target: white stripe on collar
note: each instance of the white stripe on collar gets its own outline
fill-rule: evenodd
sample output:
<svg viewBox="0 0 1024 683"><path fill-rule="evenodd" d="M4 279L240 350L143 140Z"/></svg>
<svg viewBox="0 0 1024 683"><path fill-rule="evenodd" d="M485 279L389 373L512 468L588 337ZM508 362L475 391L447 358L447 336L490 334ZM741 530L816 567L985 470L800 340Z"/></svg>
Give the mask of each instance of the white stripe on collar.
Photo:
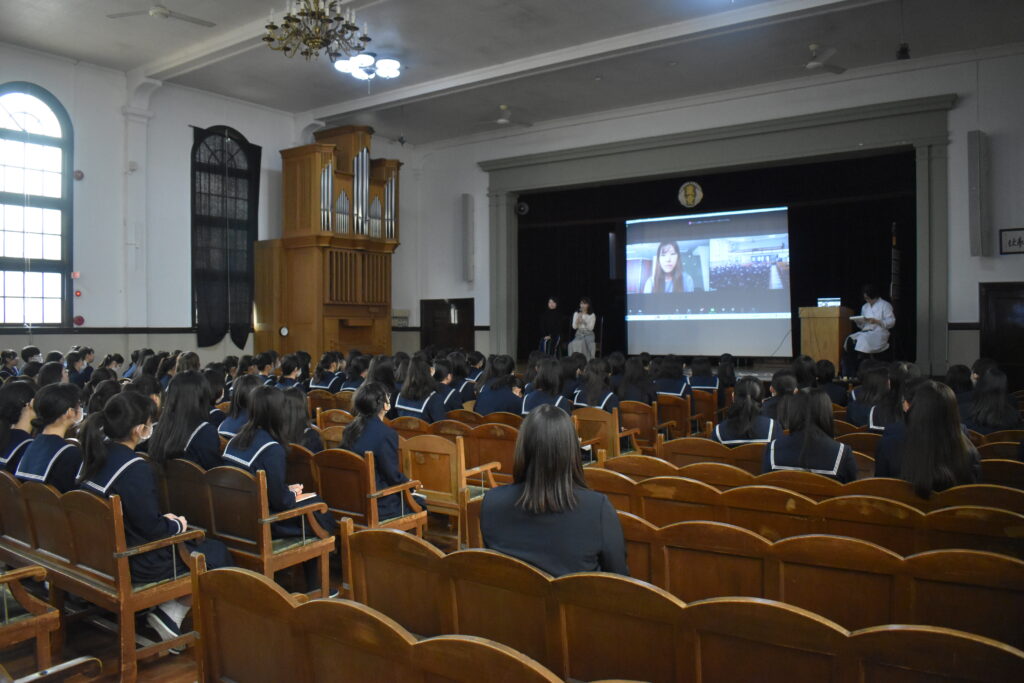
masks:
<svg viewBox="0 0 1024 683"><path fill-rule="evenodd" d="M415 412L421 414L425 412L426 406L430 398L434 396L437 392L431 392L422 402L419 408L401 404L404 397L399 395L394 407L399 410L406 410L410 412Z"/></svg>
<svg viewBox="0 0 1024 683"><path fill-rule="evenodd" d="M43 474L39 475L34 473L23 472L21 468L25 463L24 457L20 462L16 471L16 476L42 482L45 482L54 464L62 453L69 448L75 447L75 444L68 443L56 451L51 457Z"/></svg>
<svg viewBox="0 0 1024 683"><path fill-rule="evenodd" d="M33 438L28 438L13 448L6 458L0 458L0 464L5 465L15 456L19 450L25 447L33 441Z"/></svg>
<svg viewBox="0 0 1024 683"><path fill-rule="evenodd" d="M770 445L770 464L772 470L808 471L813 473L833 476L837 474L841 462L843 451L843 444L840 443L832 471L827 470L808 468L807 469L798 467L777 465L775 462L775 446L778 441L772 441Z"/></svg>
<svg viewBox="0 0 1024 683"><path fill-rule="evenodd" d="M190 436L184 448L186 452L190 446L197 435L203 427L210 423L204 421L197 426Z"/></svg>
<svg viewBox="0 0 1024 683"><path fill-rule="evenodd" d="M144 462L143 458L139 457L133 457L121 466L110 478L105 486L101 486L91 480L84 482L84 484L104 494L106 494L110 487L128 467L136 462ZM82 470L80 466L79 471Z"/></svg>
<svg viewBox="0 0 1024 683"><path fill-rule="evenodd" d="M247 461L242 458L229 453L226 450L222 457L243 464L247 467L251 467L256 458L267 448L276 445L281 445L274 441L270 441L262 446L253 454L251 458Z"/></svg>

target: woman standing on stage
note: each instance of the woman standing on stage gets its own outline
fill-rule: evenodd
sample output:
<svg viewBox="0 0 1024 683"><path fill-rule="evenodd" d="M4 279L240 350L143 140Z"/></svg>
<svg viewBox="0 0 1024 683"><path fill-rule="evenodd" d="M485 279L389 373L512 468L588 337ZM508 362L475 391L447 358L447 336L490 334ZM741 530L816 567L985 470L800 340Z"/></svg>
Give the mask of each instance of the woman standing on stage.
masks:
<svg viewBox="0 0 1024 683"><path fill-rule="evenodd" d="M572 326L576 332L574 340L569 345L568 350L570 354L578 352L583 354L588 360L594 358L595 348L595 338L594 331L596 324L596 315L592 312L589 298L581 297L579 308L573 317Z"/></svg>

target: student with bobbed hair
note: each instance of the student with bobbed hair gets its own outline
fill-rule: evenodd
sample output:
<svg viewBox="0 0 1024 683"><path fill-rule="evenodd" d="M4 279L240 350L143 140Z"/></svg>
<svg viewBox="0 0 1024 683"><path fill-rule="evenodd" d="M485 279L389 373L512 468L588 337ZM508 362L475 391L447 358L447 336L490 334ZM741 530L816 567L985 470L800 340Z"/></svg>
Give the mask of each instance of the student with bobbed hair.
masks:
<svg viewBox="0 0 1024 683"><path fill-rule="evenodd" d="M762 383L757 377L747 376L737 382L735 389L733 402L728 411L727 418L715 427L711 439L728 446L736 446L748 443L768 443L781 435L782 431L774 420L761 414L761 401L763 393Z"/></svg>
<svg viewBox="0 0 1024 683"><path fill-rule="evenodd" d="M452 386L458 390L462 403L475 400L475 386L473 382L468 379L469 369L466 355L461 352L456 351L449 354L447 359L451 366L452 380Z"/></svg>
<svg viewBox="0 0 1024 683"><path fill-rule="evenodd" d="M380 382L366 382L356 393L353 402L354 419L344 430L340 447L365 457L371 452L374 464L376 490L380 491L390 487L407 482L408 478L400 470L397 432L383 422L383 418L391 407L390 398L385 387ZM381 521L406 514L405 498L400 492L377 498L378 517Z"/></svg>
<svg viewBox="0 0 1024 683"><path fill-rule="evenodd" d="M219 431L220 426L227 417L226 413L217 407L224 399L226 391L225 381L226 377L224 373L219 370L212 368L208 368L201 373L209 386L210 390L210 403L208 407L208 421Z"/></svg>
<svg viewBox="0 0 1024 683"><path fill-rule="evenodd" d="M648 404L653 403L657 398L657 391L655 385L649 378L642 361L639 357L632 357L625 362L623 375L616 391L620 401L636 401Z"/></svg>
<svg viewBox="0 0 1024 683"><path fill-rule="evenodd" d="M817 386L825 391L829 396L832 403L843 407L847 406L848 398L848 393L845 384L840 384L835 382L836 370L835 366L830 360L822 359L815 363L814 370Z"/></svg>
<svg viewBox="0 0 1024 683"><path fill-rule="evenodd" d="M473 410L482 416L497 412L507 412L515 414L520 414L522 406L522 391L514 374L515 364L510 355L495 355L488 363L487 371L478 384L477 400Z"/></svg>
<svg viewBox="0 0 1024 683"><path fill-rule="evenodd" d="M350 358L347 365L347 377L339 388L339 391L355 391L362 385L368 372L369 366L369 359L361 355L357 355Z"/></svg>
<svg viewBox="0 0 1024 683"><path fill-rule="evenodd" d="M84 388L87 380L82 370L84 362L81 357L80 353L76 351L71 351L65 357L65 366L67 370L67 381L76 385L80 389Z"/></svg>
<svg viewBox="0 0 1024 683"><path fill-rule="evenodd" d="M578 408L587 407L594 407L609 412L619 406L619 398L612 390L610 386L610 374L607 362L600 358L594 358L589 361L582 376L580 388L576 392L574 399L574 407Z"/></svg>
<svg viewBox="0 0 1024 683"><path fill-rule="evenodd" d="M484 355L478 351L472 350L467 355L467 361L469 368L469 373L467 377L470 381L477 382L482 374L486 359Z"/></svg>
<svg viewBox="0 0 1024 683"><path fill-rule="evenodd" d="M798 391L796 378L791 368L785 368L777 371L773 374L769 390L771 395L762 401L761 414L779 422L779 409L784 397Z"/></svg>
<svg viewBox="0 0 1024 683"><path fill-rule="evenodd" d="M801 355L794 358L792 362L792 368L797 381L798 388L802 389L816 386L815 365L814 359L807 355Z"/></svg>
<svg viewBox="0 0 1024 683"><path fill-rule="evenodd" d="M133 381L140 375L152 376L156 380L166 357L154 354L146 357L141 361L139 369L132 377Z"/></svg>
<svg viewBox="0 0 1024 683"><path fill-rule="evenodd" d="M254 357L253 361L257 374L264 386L271 386L276 383L276 377L272 374L275 366L276 358L271 352L266 352L258 354Z"/></svg>
<svg viewBox="0 0 1024 683"><path fill-rule="evenodd" d="M228 438L234 437L244 426L249 420L250 394L257 388L264 384L257 375L247 374L237 378L234 383L234 392L229 412L218 428L219 435Z"/></svg>
<svg viewBox="0 0 1024 683"><path fill-rule="evenodd" d="M31 423L37 434L25 451L15 471L16 478L22 481L30 481L53 485L61 494L74 488L76 476L83 457L78 446L65 440L66 432L81 421L83 416L80 400L80 391L76 386L69 384L52 384L40 388L33 399L32 406L36 416Z"/></svg>
<svg viewBox="0 0 1024 683"><path fill-rule="evenodd" d="M134 393L123 393L111 399L103 409L89 416L81 428L82 466L78 484L81 489L102 497L119 496L121 500L126 540L129 546L136 546L185 532L189 526L186 519L173 513L161 514L156 483L151 466L135 453L135 448L151 434L155 407L147 397ZM172 555L178 551L172 547L164 547L130 557L129 566L133 583L144 584L166 580L183 571ZM188 611L188 600L172 600L156 606L147 616L147 621L165 641L182 635L181 625ZM229 552L221 542L214 540L186 542L189 551L204 553L208 568L232 566Z"/></svg>
<svg viewBox="0 0 1024 683"><path fill-rule="evenodd" d="M719 390L720 386L718 377L713 374L710 361L707 357L703 356L694 357L691 363L691 375L688 381L691 390L696 389L710 392Z"/></svg>
<svg viewBox="0 0 1024 683"><path fill-rule="evenodd" d="M0 468L12 473L16 471L21 458L32 441L32 420L36 417L31 403L36 393L35 385L26 381L12 381L0 388Z"/></svg>
<svg viewBox="0 0 1024 683"><path fill-rule="evenodd" d="M859 376L862 383L851 391L850 398L847 405L847 421L859 427L868 426L871 409L882 401L889 392L890 387L888 370L885 365L868 359L862 363Z"/></svg>
<svg viewBox="0 0 1024 683"><path fill-rule="evenodd" d="M23 364L27 364L30 362L42 362L42 357L40 348L33 345L29 345L22 348L21 353Z"/></svg>
<svg viewBox="0 0 1024 683"><path fill-rule="evenodd" d="M551 358L545 358L539 362L537 371L534 381L534 391L524 395L522 399L522 405L520 413L525 416L540 405L553 405L571 415L572 405L570 401L560 394L560 362Z"/></svg>
<svg viewBox="0 0 1024 683"><path fill-rule="evenodd" d="M407 379L394 403L394 407L398 416L407 417L415 417L430 423L445 419L447 411L442 396L437 392L435 382L429 364L421 358L415 357L410 362Z"/></svg>
<svg viewBox="0 0 1024 683"><path fill-rule="evenodd" d="M313 453L323 450L323 442L318 432L311 426L306 395L299 387L292 387L283 390L285 399L285 423L283 436L287 444L298 444Z"/></svg>
<svg viewBox="0 0 1024 683"><path fill-rule="evenodd" d="M299 378L301 374L301 360L296 354L288 354L281 358L281 374L279 380L273 385L278 389L283 390L291 388L296 388L302 391L302 386Z"/></svg>
<svg viewBox="0 0 1024 683"><path fill-rule="evenodd" d="M43 360L44 363L57 362L63 364L64 360L64 354L56 350L52 350L46 354Z"/></svg>
<svg viewBox="0 0 1024 683"><path fill-rule="evenodd" d="M122 391L122 385L115 379L107 379L101 381L93 387L86 404L86 414L90 414L102 410L107 402L114 396L119 395Z"/></svg>
<svg viewBox="0 0 1024 683"><path fill-rule="evenodd" d="M827 394L820 389L813 388L786 395L782 402L781 410L783 427L790 430L789 434L781 435L765 447L762 464L762 473L779 470L793 470L806 471L831 477L843 484L857 479L857 465L850 446L834 440L831 404Z"/></svg>
<svg viewBox="0 0 1024 683"><path fill-rule="evenodd" d="M580 376L586 365L586 358L581 354L574 354L560 359L561 389L562 395L571 401L580 385Z"/></svg>
<svg viewBox="0 0 1024 683"><path fill-rule="evenodd" d="M12 349L0 351L0 381L4 381L12 377L16 377L19 373L17 365L19 354Z"/></svg>
<svg viewBox="0 0 1024 683"><path fill-rule="evenodd" d="M39 371L37 378L37 384L41 387L53 384L67 383L68 379L68 371L60 361L51 361L43 364Z"/></svg>
<svg viewBox="0 0 1024 683"><path fill-rule="evenodd" d="M436 383L435 388L441 398L446 411L458 410L463 408L463 403L460 392L454 384L454 379L452 371L452 364L448 361L446 357L439 357L433 361L433 377Z"/></svg>
<svg viewBox="0 0 1024 683"><path fill-rule="evenodd" d="M322 355L313 373L310 384L310 389L327 391L331 393L338 393L345 377L339 373L339 357L337 353L333 351L328 351Z"/></svg>
<svg viewBox="0 0 1024 683"><path fill-rule="evenodd" d="M588 489L583 475L578 438L570 416L553 405L545 404L533 409L524 420L516 445L512 484L487 490L482 504L480 524L485 547L518 558L556 577L576 572L603 571L629 575L623 533L615 511L605 495Z"/></svg>
<svg viewBox="0 0 1024 683"><path fill-rule="evenodd" d="M118 380L115 372L105 368L98 368L92 374L91 378L82 389L82 402L85 407L88 414L88 407L92 396L97 386L102 382L110 380Z"/></svg>
<svg viewBox="0 0 1024 683"><path fill-rule="evenodd" d="M682 398L691 395L692 391L688 379L685 374L682 359L673 355L668 355L661 359L654 374L654 382L657 394L678 396Z"/></svg>
<svg viewBox="0 0 1024 683"><path fill-rule="evenodd" d="M1007 376L1000 368L991 365L978 380L973 392L973 399L964 421L968 428L978 433L987 435L993 432L1021 428L1021 417L1015 401L1009 395Z"/></svg>
<svg viewBox="0 0 1024 683"><path fill-rule="evenodd" d="M907 414L907 429L901 452L899 476L910 483L919 497L927 499L932 494L958 485L978 482L980 467L978 451L963 432L955 396L950 388L940 383L929 381L917 388Z"/></svg>
<svg viewBox="0 0 1024 683"><path fill-rule="evenodd" d="M609 383L612 390L616 391L623 378L626 360L626 356L621 351L612 351L605 359L608 365L610 374Z"/></svg>
<svg viewBox="0 0 1024 683"><path fill-rule="evenodd" d="M220 451L220 440L215 426L209 421L210 387L204 377L197 371L188 371L175 375L169 383L161 419L153 431L153 435L148 447L148 453L153 460L162 465L171 459L184 458L206 469L210 469L221 464Z"/></svg>

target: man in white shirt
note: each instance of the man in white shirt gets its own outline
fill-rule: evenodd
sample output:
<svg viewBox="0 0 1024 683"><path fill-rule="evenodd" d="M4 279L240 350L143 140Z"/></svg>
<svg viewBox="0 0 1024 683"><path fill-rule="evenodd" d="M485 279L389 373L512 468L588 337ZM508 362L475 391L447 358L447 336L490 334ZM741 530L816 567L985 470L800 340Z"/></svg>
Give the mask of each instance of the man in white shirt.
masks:
<svg viewBox="0 0 1024 683"><path fill-rule="evenodd" d="M874 285L868 284L861 289L865 302L862 307L860 319L854 321L860 329L849 336L844 344L846 371L847 376L853 376L861 358L865 355L888 350L890 330L895 326L895 318L892 305L880 297Z"/></svg>

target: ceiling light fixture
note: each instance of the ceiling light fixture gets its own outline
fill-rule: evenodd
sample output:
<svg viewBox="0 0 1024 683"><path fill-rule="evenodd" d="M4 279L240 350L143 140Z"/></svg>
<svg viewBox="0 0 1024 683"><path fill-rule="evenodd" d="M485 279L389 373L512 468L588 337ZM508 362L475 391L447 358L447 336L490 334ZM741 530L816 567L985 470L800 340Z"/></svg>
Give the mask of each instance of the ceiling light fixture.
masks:
<svg viewBox="0 0 1024 683"><path fill-rule="evenodd" d="M322 50L332 62L364 52L371 40L368 34L368 24L364 24L361 36L353 9L343 10L340 0L290 0L280 26L275 24L272 10L262 41L275 51L282 51L288 57L302 55L307 61L318 59Z"/></svg>
<svg viewBox="0 0 1024 683"><path fill-rule="evenodd" d="M398 60L390 58L379 58L372 52L361 52L346 60L339 60L334 62L335 69L343 73L347 73L359 80L370 80L378 77L386 79L396 78L401 74L401 64Z"/></svg>

